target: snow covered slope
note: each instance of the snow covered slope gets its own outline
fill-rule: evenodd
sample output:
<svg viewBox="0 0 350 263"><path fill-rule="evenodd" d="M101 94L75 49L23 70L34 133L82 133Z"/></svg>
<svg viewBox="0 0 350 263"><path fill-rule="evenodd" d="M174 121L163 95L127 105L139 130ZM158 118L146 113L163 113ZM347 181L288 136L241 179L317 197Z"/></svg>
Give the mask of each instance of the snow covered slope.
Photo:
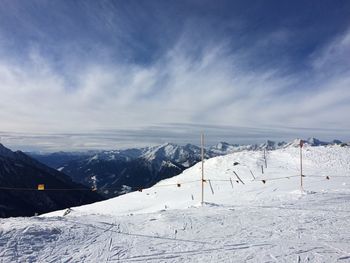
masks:
<svg viewBox="0 0 350 263"><path fill-rule="evenodd" d="M257 203L299 198L300 194L300 162L299 147L290 147L267 152L267 168L264 168L265 164L262 151L246 151L213 158L206 160L204 165L205 173L205 202L220 204L236 205L251 201ZM116 215L134 213L156 212L162 209L181 209L199 205L201 200L201 184L200 180L201 172L201 164L199 163L177 176L160 182L153 187L101 202L72 209L77 214L109 214ZM304 156L303 171L304 191L322 191L334 189L347 189L350 177L350 148L337 146L313 147L304 147L303 156ZM62 215L61 211L51 213L51 215ZM264 174L262 174L262 165L264 169ZM212 193L210 183L214 193Z"/></svg>
<svg viewBox="0 0 350 263"><path fill-rule="evenodd" d="M98 261L111 262L304 262L350 262L350 240L348 234L350 223L350 147L326 146L313 147L306 145L303 150L304 192L300 192L299 148L293 146L267 152L267 167L262 175L261 167L265 164L262 151L245 151L210 159L205 162L205 204L200 206L201 195L200 186L201 166L198 164L186 170L180 175L160 182L153 187L94 204L74 208L70 211L58 211L40 217L0 220L0 262L24 261L53 262L94 262Z"/></svg>
<svg viewBox="0 0 350 263"><path fill-rule="evenodd" d="M96 187L101 195L107 198L115 197L133 191L135 191L142 187L147 188L155 184L164 179L172 177L179 174L196 163L201 160L201 152L199 147L194 145L188 144L183 146L169 143L156 146L130 149L80 153L70 153L60 152L46 155L34 154L32 156L71 177L73 181L80 183L90 188ZM221 142L216 145L207 147L205 153L205 158L209 158L243 151L256 151L280 149L294 144L298 145L300 140L288 143L284 142L274 142L269 140L261 144L240 145ZM311 146L330 145L337 143L342 144L337 139L331 143L323 142L315 138L310 138L304 142Z"/></svg>

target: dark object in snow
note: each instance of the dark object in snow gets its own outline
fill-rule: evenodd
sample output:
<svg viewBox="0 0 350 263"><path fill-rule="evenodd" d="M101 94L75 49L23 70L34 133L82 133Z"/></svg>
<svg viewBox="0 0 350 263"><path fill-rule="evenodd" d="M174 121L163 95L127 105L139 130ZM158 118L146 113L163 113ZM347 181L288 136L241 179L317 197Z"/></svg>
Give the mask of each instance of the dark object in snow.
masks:
<svg viewBox="0 0 350 263"><path fill-rule="evenodd" d="M69 208L64 212L63 216L65 216L69 214L72 210L73 209Z"/></svg>

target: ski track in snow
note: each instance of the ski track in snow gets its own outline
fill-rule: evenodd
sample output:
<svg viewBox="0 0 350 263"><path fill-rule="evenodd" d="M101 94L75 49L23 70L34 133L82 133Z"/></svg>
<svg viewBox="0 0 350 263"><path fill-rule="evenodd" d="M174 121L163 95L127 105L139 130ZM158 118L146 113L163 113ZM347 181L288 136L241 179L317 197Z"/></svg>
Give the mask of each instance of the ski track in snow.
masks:
<svg viewBox="0 0 350 263"><path fill-rule="evenodd" d="M0 219L0 262L177 262L350 262L350 149L338 147L305 147L304 152L304 193L300 193L299 185L300 177L293 177L299 175L299 148L289 148L268 152L267 157L268 166L261 175L261 165L265 165L261 152L242 152L207 160L205 164L205 175L212 183L214 195L207 183L205 190L206 203L202 206L198 206L200 193L200 182L184 184L180 187L155 187L91 205L74 208L67 216L62 216L65 211L58 211L40 217ZM158 185L189 181L200 177L200 165L196 165L179 176L162 181ZM237 173L244 183L236 183L233 172ZM229 181L216 181L230 178L234 179L233 189ZM257 179L253 181L251 170ZM267 180L265 184L261 183L262 178ZM233 162L241 164L233 167ZM330 175L330 181L324 178ZM290 178L276 179L290 176Z"/></svg>

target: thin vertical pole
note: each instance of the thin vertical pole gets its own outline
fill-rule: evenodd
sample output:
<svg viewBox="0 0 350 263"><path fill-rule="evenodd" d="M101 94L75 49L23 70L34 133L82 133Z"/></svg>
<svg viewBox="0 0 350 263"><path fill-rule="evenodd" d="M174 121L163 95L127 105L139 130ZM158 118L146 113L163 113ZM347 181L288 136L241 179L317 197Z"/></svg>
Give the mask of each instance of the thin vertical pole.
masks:
<svg viewBox="0 0 350 263"><path fill-rule="evenodd" d="M202 178L201 183L201 203L203 206L204 200L204 134L201 134L201 157L202 161L201 166L201 174Z"/></svg>
<svg viewBox="0 0 350 263"><path fill-rule="evenodd" d="M264 148L264 158L265 164L265 168L267 168L267 164L266 155L266 151Z"/></svg>
<svg viewBox="0 0 350 263"><path fill-rule="evenodd" d="M301 139L300 144L300 183L301 191L303 191L303 172L302 153L303 142Z"/></svg>

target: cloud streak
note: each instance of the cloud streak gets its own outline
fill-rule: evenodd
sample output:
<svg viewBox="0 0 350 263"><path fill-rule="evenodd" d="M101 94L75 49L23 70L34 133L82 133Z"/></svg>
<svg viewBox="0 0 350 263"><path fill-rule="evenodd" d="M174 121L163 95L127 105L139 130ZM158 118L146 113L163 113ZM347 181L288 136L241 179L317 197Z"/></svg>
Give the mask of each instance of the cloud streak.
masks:
<svg viewBox="0 0 350 263"><path fill-rule="evenodd" d="M235 49L231 38L218 34L193 34L199 20L190 20L175 37L170 38L173 43L164 45L156 57L146 63L121 59L112 60L104 59L110 55L114 58L129 57L124 55L114 57L116 50L110 46L96 44L93 57L87 58L61 47L62 60L56 62L41 45L32 45L27 50L23 64L7 54L8 46L0 30L0 118L3 141L18 147L48 149L77 149L125 147L172 141L180 143L196 142L198 133L208 133L210 143L223 139L233 142L250 142L273 138L278 139L319 135L326 139L336 137L347 140L345 130L350 129L350 123L345 120L350 108L350 63L345 58L350 52L350 30L336 36L303 60L304 71L283 68L284 63L266 63L266 67L248 68L245 62L259 59L257 52L274 45L285 46L294 35L290 30L274 29L255 44ZM104 19L97 16L92 18L114 29L110 32L127 32L126 40L114 39L120 48L124 46L123 41L131 42L136 39L131 35L134 26L121 21L122 26L116 26L113 14Z"/></svg>

